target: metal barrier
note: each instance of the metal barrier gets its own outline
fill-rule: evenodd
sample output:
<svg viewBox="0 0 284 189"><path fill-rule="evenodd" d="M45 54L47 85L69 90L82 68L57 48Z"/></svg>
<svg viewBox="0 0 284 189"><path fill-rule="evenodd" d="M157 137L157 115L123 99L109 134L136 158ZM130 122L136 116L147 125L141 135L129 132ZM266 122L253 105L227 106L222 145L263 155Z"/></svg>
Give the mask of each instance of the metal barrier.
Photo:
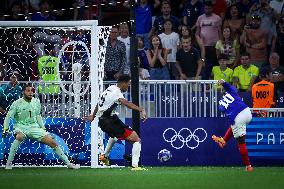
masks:
<svg viewBox="0 0 284 189"><path fill-rule="evenodd" d="M218 98L222 95L218 91L215 85L216 81L191 80L184 81L184 80L169 81L153 80L144 80L140 82L139 92L140 100L140 104L146 111L149 117L156 118L172 118L195 117L224 117L218 110ZM42 103L42 115L45 117L80 117L91 114L89 113L95 108L91 106L91 99L90 86L88 81L82 81L79 83L74 83L73 81L47 82L34 81L30 83L35 87L35 97L38 97ZM254 109L254 112L266 112L266 117L284 117L284 108L273 108L271 109ZM56 93L39 93L38 87L47 88L51 86L57 86L61 89ZM120 105L119 112L121 117L131 118L132 111ZM130 89L125 94L126 99L131 100ZM104 88L106 88L110 85L115 84L114 82L104 82ZM9 82L0 82L0 85L6 84ZM21 82L22 84L28 82Z"/></svg>

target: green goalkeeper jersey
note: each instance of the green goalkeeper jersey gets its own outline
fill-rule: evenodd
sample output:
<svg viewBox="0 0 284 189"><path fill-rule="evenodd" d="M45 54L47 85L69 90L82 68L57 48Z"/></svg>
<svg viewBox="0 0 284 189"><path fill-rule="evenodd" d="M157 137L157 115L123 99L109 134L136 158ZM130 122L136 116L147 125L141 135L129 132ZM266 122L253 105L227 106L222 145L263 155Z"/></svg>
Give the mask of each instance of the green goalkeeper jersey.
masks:
<svg viewBox="0 0 284 189"><path fill-rule="evenodd" d="M21 98L12 103L6 118L4 122L4 128L8 128L9 126L9 122L10 118L14 118L15 122L15 123L14 127L26 127L31 128L35 127L39 128L40 127L44 127L42 121L40 113L41 113L41 105L39 99L35 98L34 98L29 102L24 99L25 98Z"/></svg>

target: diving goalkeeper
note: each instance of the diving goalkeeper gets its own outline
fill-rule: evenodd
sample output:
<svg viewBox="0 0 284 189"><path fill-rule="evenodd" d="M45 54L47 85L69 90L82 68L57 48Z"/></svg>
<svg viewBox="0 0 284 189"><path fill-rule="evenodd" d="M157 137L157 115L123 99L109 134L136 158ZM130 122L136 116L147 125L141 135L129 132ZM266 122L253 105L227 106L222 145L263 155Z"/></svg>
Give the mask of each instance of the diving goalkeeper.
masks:
<svg viewBox="0 0 284 189"><path fill-rule="evenodd" d="M77 169L81 166L70 163L67 157L62 150L51 136L46 131L40 112L41 112L41 105L39 99L33 97L34 93L33 92L33 87L29 85L25 85L23 88L23 97L13 102L5 118L4 123L3 135L6 135L8 133L9 125L10 118L13 118L15 121L13 134L15 135L15 139L11 145L9 154L5 169L12 169L12 164L15 155L22 141L23 141L27 138L29 138L50 146L53 150L61 159L67 166L69 168L73 169Z"/></svg>

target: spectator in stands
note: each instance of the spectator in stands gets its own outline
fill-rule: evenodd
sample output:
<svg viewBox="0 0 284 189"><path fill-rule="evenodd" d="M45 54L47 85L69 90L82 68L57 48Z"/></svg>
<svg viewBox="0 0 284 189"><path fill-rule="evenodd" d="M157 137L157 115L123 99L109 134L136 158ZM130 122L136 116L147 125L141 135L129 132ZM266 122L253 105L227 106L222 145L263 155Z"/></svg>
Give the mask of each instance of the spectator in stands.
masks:
<svg viewBox="0 0 284 189"><path fill-rule="evenodd" d="M18 80L28 81L31 80L32 71L31 67L31 63L36 60L37 57L36 52L30 44L27 44L31 41L26 41L27 38L24 30L19 30L15 33L12 32L12 35L8 37L12 39L6 39L6 40L10 41L4 45L6 46L2 46L0 53L0 58L4 68L5 68L5 74L8 73L12 71L18 71L19 75ZM6 77L6 74L5 76L2 77Z"/></svg>
<svg viewBox="0 0 284 189"><path fill-rule="evenodd" d="M210 1L206 1L205 4L205 14L199 16L196 24L197 28L196 33L196 38L201 38L204 44L205 48L205 67L202 75L203 79L208 79L211 73L212 69L212 67L218 64L215 47L216 43L221 37L221 26L222 22L220 17L212 12L212 2Z"/></svg>
<svg viewBox="0 0 284 189"><path fill-rule="evenodd" d="M276 15L276 16L278 19L282 17L284 14L283 7L284 9L284 0L271 0L269 3L270 7L275 11Z"/></svg>
<svg viewBox="0 0 284 189"><path fill-rule="evenodd" d="M154 22L153 26L151 30L150 35L151 36L155 34L161 34L163 31L164 27L163 27L165 20L171 20L173 24L173 31L177 32L180 25L180 20L176 17L171 14L171 9L170 2L167 0L166 0L162 2L161 9L162 15L156 18Z"/></svg>
<svg viewBox="0 0 284 189"><path fill-rule="evenodd" d="M228 56L229 60L227 63L228 64L227 66L231 68L232 68L236 67L239 55L239 51L240 47L237 39L233 39L232 34L231 36L231 31L230 27L224 27L223 30L223 34L221 40L218 40L215 46L216 50L217 57L221 54L225 54Z"/></svg>
<svg viewBox="0 0 284 189"><path fill-rule="evenodd" d="M22 5L23 5L21 1L14 1L11 6L10 12L7 14L10 16L5 17L5 21L23 21L27 20L25 18L25 13Z"/></svg>
<svg viewBox="0 0 284 189"><path fill-rule="evenodd" d="M273 82L278 93L280 92L284 92L284 67L280 66L279 61L280 58L278 54L274 52L273 54L272 52L269 58L269 63L271 64L267 66L262 69L267 69L269 72L269 78L270 82Z"/></svg>
<svg viewBox="0 0 284 189"><path fill-rule="evenodd" d="M225 0L211 0L212 4L213 13L221 17L222 21L224 19L227 8L227 4Z"/></svg>
<svg viewBox="0 0 284 189"><path fill-rule="evenodd" d="M180 19L182 19L183 15L182 14L184 9L186 5L189 1L187 0L167 0L171 2L170 3L173 15L177 16Z"/></svg>
<svg viewBox="0 0 284 189"><path fill-rule="evenodd" d="M242 34L243 28L245 24L245 21L241 14L241 13L237 5L236 4L232 4L227 10L225 18L223 25L223 29L225 27L230 27L232 34L231 34L233 39L235 39L239 40L240 35Z"/></svg>
<svg viewBox="0 0 284 189"><path fill-rule="evenodd" d="M39 4L40 8L40 12L37 12L33 14L31 20L34 21L53 21L57 20L56 17L53 12L53 6L50 1L51 0L41 0Z"/></svg>
<svg viewBox="0 0 284 189"><path fill-rule="evenodd" d="M162 47L162 45L160 37L156 35L153 35L151 39L151 44L150 49L147 50L147 58L151 68L150 71L150 79L153 80L169 80L170 78L169 71L167 65L167 59L168 51L167 49Z"/></svg>
<svg viewBox="0 0 284 189"><path fill-rule="evenodd" d="M191 31L191 28L189 26L183 25L181 27L181 31L180 38L185 38L190 37L192 39L191 43L193 47L194 47L200 52L201 60L203 63L204 66L205 54L205 49L204 44L202 40L199 36L195 36ZM178 48L182 48L181 42Z"/></svg>
<svg viewBox="0 0 284 189"><path fill-rule="evenodd" d="M274 51L275 46L275 41L277 33L276 32L276 26L275 21L277 18L276 12L271 8L269 4L269 0L260 0L260 4L255 4L251 11L251 15L256 15L260 17L260 22L261 20L260 27L260 28L264 30L267 34L268 35L266 43L267 45L267 55L269 58L270 53Z"/></svg>
<svg viewBox="0 0 284 189"><path fill-rule="evenodd" d="M18 77L19 73L17 71L13 71L8 74L10 80L8 84L5 84L1 86L3 90L6 97L6 106L1 108L5 108L6 112L8 111L12 103L18 99L22 96L22 88L19 83L18 81Z"/></svg>
<svg viewBox="0 0 284 189"><path fill-rule="evenodd" d="M139 4L138 5L135 10L136 16L136 35L139 36L143 37L144 41L145 47L147 50L149 47L149 32L151 31L152 23L152 14L153 8L148 2L148 0L140 0ZM156 7L154 6L159 6L160 2L157 2L153 5L155 9Z"/></svg>
<svg viewBox="0 0 284 189"><path fill-rule="evenodd" d="M178 50L176 57L176 66L179 73L179 79L183 80L194 79L198 80L200 79L200 75L203 63L202 62L200 59L200 55L197 49L193 48L191 44L191 38L189 35L188 37L183 37L182 40L181 38L182 48Z"/></svg>
<svg viewBox="0 0 284 189"><path fill-rule="evenodd" d="M137 38L138 44L138 53L139 69L139 73L140 79L149 79L150 77L149 70L150 72L150 66L147 58L147 54L145 49L144 42L143 38L138 36Z"/></svg>
<svg viewBox="0 0 284 189"><path fill-rule="evenodd" d="M120 36L117 38L118 40L123 42L125 44L126 50L126 63L124 67L123 73L126 74L130 74L130 44L129 29L128 25L125 21L125 23L121 23L119 26L119 32Z"/></svg>
<svg viewBox="0 0 284 189"><path fill-rule="evenodd" d="M268 38L267 34L264 30L260 28L261 19L258 15L254 15L252 16L251 17L250 24L245 26L244 29L243 33L240 39L241 43L243 44L246 49L246 50L250 55L250 59L251 63L260 68L266 63L267 55L267 50L266 46Z"/></svg>
<svg viewBox="0 0 284 189"><path fill-rule="evenodd" d="M191 0L191 1L187 3L183 11L183 23L184 25L188 25L191 29L193 29L197 26L195 25L197 20L200 15L204 14L204 5L201 1L197 0Z"/></svg>
<svg viewBox="0 0 284 189"><path fill-rule="evenodd" d="M170 79L172 80L176 79L177 75L177 72L175 64L176 64L176 59L177 47L180 42L179 36L180 35L172 30L173 26L172 21L170 20L165 20L164 23L164 32L160 34L159 35L160 38L162 43L162 46L168 50L167 63L170 75Z"/></svg>
<svg viewBox="0 0 284 189"><path fill-rule="evenodd" d="M241 62L241 65L235 68L233 73L233 77L232 81L234 86L238 88L241 92L251 91L251 88L259 74L259 70L257 67L250 63L250 58L249 54L244 52L241 56L240 58Z"/></svg>
<svg viewBox="0 0 284 189"><path fill-rule="evenodd" d="M239 8L240 13L242 17L244 17L247 21L247 17L249 21L249 16L251 8L255 5L254 4L258 2L258 0L240 0L240 1L236 3Z"/></svg>
<svg viewBox="0 0 284 189"><path fill-rule="evenodd" d="M218 57L219 66L215 66L213 67L211 75L211 79L216 80L222 80L222 79L228 83L232 83L233 71L232 69L227 67L227 63L229 62L229 57L225 54L220 54Z"/></svg>
<svg viewBox="0 0 284 189"><path fill-rule="evenodd" d="M115 26L113 26L110 32L109 37L107 44L105 58L104 71L105 69L105 76L104 80L116 80L120 74L121 75L123 73L126 63L126 48L125 44L117 39L118 35L118 28Z"/></svg>
<svg viewBox="0 0 284 189"><path fill-rule="evenodd" d="M275 52L277 52L280 57L280 58L279 62L281 66L284 66L284 17L282 17L279 21L277 33L276 43L275 48Z"/></svg>

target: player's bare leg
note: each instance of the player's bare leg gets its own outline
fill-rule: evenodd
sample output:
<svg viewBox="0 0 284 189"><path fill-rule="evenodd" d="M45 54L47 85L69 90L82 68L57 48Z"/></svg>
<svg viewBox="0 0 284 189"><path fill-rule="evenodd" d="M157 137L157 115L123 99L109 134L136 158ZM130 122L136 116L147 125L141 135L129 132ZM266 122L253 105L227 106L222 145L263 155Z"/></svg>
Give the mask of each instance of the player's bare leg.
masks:
<svg viewBox="0 0 284 189"><path fill-rule="evenodd" d="M54 139L49 135L45 135L42 139L41 142L51 147L53 150L61 159L67 166L67 168L75 169L79 169L81 167L78 165L74 164L70 163L70 162L67 157L62 150L58 145Z"/></svg>

